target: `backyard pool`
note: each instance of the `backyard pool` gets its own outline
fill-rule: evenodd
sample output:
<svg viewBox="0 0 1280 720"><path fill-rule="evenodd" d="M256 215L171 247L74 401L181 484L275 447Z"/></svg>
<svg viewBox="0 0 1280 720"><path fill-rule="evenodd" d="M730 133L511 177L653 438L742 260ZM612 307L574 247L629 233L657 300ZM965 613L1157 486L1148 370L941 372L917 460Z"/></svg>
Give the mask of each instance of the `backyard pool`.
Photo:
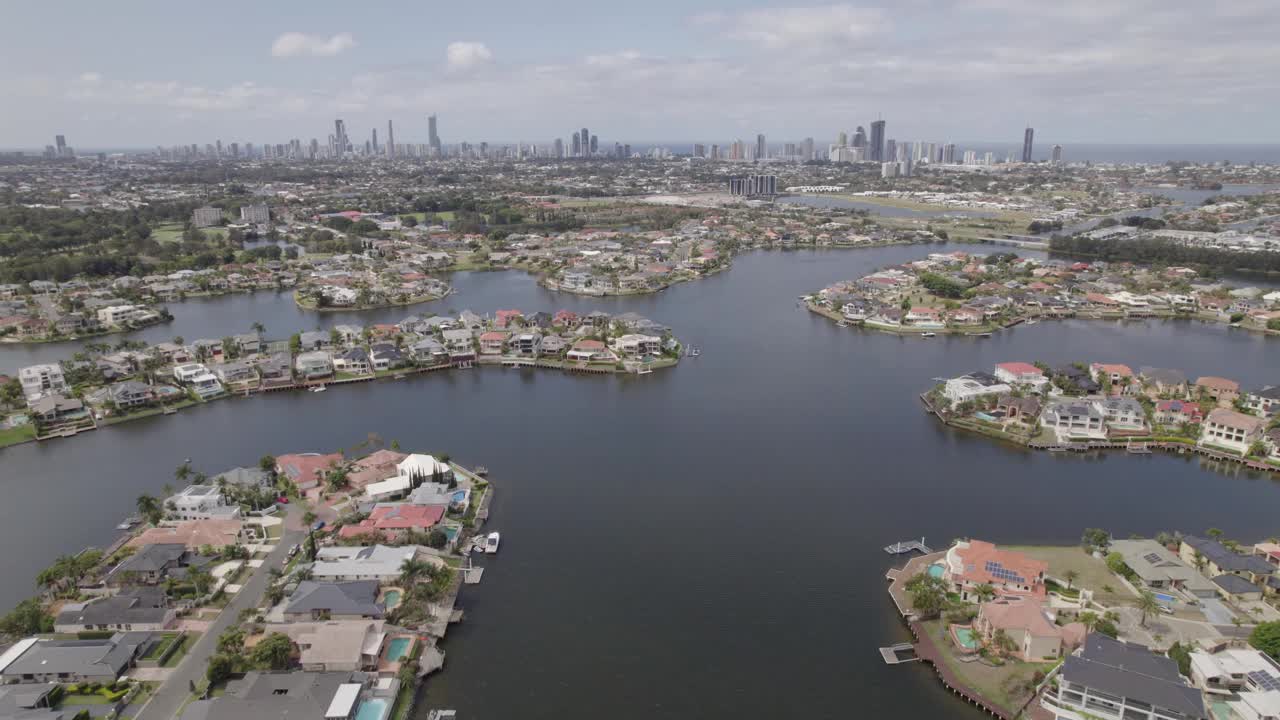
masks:
<svg viewBox="0 0 1280 720"><path fill-rule="evenodd" d="M956 641L963 649L971 651L977 649L977 642L972 628L965 626L952 626L951 630Z"/></svg>
<svg viewBox="0 0 1280 720"><path fill-rule="evenodd" d="M382 720L387 716L388 708L388 703L386 699L378 698L370 698L365 700L361 703L355 716L355 720Z"/></svg>
<svg viewBox="0 0 1280 720"><path fill-rule="evenodd" d="M944 574L945 570L941 562L936 564L930 565L928 572L931 577L938 578L942 578Z"/></svg>
<svg viewBox="0 0 1280 720"><path fill-rule="evenodd" d="M390 641L386 655L386 661L395 662L400 660L408 655L413 643L413 639L408 637L396 637Z"/></svg>
<svg viewBox="0 0 1280 720"><path fill-rule="evenodd" d="M401 593L397 590L388 590L385 594L383 600L386 610L392 610L399 605L401 598Z"/></svg>
<svg viewBox="0 0 1280 720"><path fill-rule="evenodd" d="M1160 593L1153 593L1154 597L1161 602L1167 604L1171 604L1177 602L1177 598L1168 594Z"/></svg>

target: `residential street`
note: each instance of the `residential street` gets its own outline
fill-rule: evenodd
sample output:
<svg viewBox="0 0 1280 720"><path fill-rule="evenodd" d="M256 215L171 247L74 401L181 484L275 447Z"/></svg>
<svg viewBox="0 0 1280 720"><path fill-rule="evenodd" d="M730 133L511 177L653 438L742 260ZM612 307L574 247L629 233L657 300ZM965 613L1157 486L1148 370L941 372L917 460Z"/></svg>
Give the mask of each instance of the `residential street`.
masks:
<svg viewBox="0 0 1280 720"><path fill-rule="evenodd" d="M208 659L215 653L218 636L231 625L238 622L242 609L258 606L271 579L269 568L283 568L287 560L289 548L305 539L305 532L289 527L290 523L286 522L283 534L275 548L218 617L196 643L152 698L135 717L135 720L170 720L188 698L192 683L198 683L203 679Z"/></svg>

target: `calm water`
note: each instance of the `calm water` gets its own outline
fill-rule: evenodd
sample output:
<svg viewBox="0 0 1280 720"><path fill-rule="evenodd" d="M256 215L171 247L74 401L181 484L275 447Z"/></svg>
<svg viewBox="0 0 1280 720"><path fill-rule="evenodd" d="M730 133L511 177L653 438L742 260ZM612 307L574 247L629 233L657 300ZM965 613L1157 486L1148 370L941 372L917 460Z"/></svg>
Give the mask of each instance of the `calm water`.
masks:
<svg viewBox="0 0 1280 720"><path fill-rule="evenodd" d="M876 214L892 217L915 218L966 217L973 218L978 217L983 218L997 216L995 212L955 209L937 211L898 207L871 202L818 195L792 195L779 197L779 202L802 205L813 207L856 210L863 210Z"/></svg>
<svg viewBox="0 0 1280 720"><path fill-rule="evenodd" d="M970 533L999 542L1077 542L1083 527L1108 527L1119 535L1218 526L1244 541L1275 534L1280 481L1246 473L1206 469L1195 459L1114 455L1091 459L1036 454L943 429L924 413L915 397L932 379L1011 360L1096 360L1181 367L1190 374L1218 372L1250 385L1280 381L1280 341L1190 322L1037 324L985 339L911 339L844 329L795 307L797 295L927 252L923 247L751 254L738 258L733 271L641 299L581 299L550 293L516 272L456 276L461 293L439 307L631 309L673 326L704 353L675 369L641 378L586 378L490 368L308 393L231 400L58 442L0 450L0 546L27 550L6 553L0 603L8 606L32 590L31 577L58 554L109 540L140 492L158 492L186 456L208 473L270 453L348 449L373 431L408 448L449 452L462 463L487 465L499 490L491 524L505 539L481 586L463 591L467 620L449 631L447 669L430 680L426 707L451 705L472 718L722 718L981 717L944 690L927 668L884 666L875 648L907 638L884 591L885 544L922 535L938 545ZM188 338L243 329L260 310L269 328L283 328L295 311L263 297L238 297L205 303L175 324Z"/></svg>

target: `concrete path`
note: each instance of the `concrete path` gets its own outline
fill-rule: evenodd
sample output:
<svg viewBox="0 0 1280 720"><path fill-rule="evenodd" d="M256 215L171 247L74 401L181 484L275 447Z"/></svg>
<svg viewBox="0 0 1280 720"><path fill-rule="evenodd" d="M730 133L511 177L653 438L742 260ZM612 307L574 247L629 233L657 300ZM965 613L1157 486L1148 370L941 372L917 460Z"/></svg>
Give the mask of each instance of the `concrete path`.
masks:
<svg viewBox="0 0 1280 720"><path fill-rule="evenodd" d="M208 660L216 651L218 635L239 621L240 612L246 608L255 607L260 603L271 580L269 568L283 568L288 559L288 548L304 538L304 532L288 529L274 550L243 586L243 590L237 594L212 623L153 696L136 716L134 720L171 720L188 699L191 685L203 682Z"/></svg>

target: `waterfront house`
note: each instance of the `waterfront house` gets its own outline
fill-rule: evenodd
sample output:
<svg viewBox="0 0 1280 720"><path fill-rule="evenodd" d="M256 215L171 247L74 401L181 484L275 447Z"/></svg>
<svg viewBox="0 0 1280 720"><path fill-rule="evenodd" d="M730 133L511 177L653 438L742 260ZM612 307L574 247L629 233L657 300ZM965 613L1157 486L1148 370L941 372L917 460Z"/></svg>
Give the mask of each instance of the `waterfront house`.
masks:
<svg viewBox="0 0 1280 720"><path fill-rule="evenodd" d="M69 388L60 365L56 364L40 364L19 368L18 378L25 397L29 403L46 396L68 392Z"/></svg>
<svg viewBox="0 0 1280 720"><path fill-rule="evenodd" d="M1012 392L1011 386L998 380L995 376L984 372L979 371L947 380L944 385L943 394L953 406L966 402L972 401L984 396L998 395Z"/></svg>
<svg viewBox="0 0 1280 720"><path fill-rule="evenodd" d="M305 352L298 355L295 361L295 367L299 375L308 380L318 379L330 376L335 372L330 354L322 349L317 351Z"/></svg>
<svg viewBox="0 0 1280 720"><path fill-rule="evenodd" d="M955 592L959 593L962 600L977 601L974 589L980 585L987 584L995 588L998 596L1041 598L1046 597L1045 576L1048 564L1032 558L1022 553L1000 549L991 543L979 540L957 541L946 553L943 578Z"/></svg>
<svg viewBox="0 0 1280 720"><path fill-rule="evenodd" d="M1029 363L1021 362L1006 362L995 365L994 375L997 379L1010 385L1032 386L1039 389L1048 382L1041 369Z"/></svg>
<svg viewBox="0 0 1280 720"><path fill-rule="evenodd" d="M190 389L199 397L203 400L206 400L221 394L225 391L217 376L210 372L206 371L192 377L188 382Z"/></svg>
<svg viewBox="0 0 1280 720"><path fill-rule="evenodd" d="M550 356L554 357L562 354L568 346L568 341L557 335L546 335L541 338L538 350L539 354L543 356Z"/></svg>
<svg viewBox="0 0 1280 720"><path fill-rule="evenodd" d="M258 467L236 467L213 476L210 480L214 486L227 485L247 489L257 489L273 487L274 481L272 475Z"/></svg>
<svg viewBox="0 0 1280 720"><path fill-rule="evenodd" d="M1210 376L1202 376L1195 381L1195 388L1204 396L1215 400L1224 407L1229 407L1239 395L1239 384L1235 381L1225 378Z"/></svg>
<svg viewBox="0 0 1280 720"><path fill-rule="evenodd" d="M408 457L406 454L386 449L380 449L367 456L353 461L348 477L349 486L353 489L358 491L363 490L372 483L379 482L398 475L398 464Z"/></svg>
<svg viewBox="0 0 1280 720"><path fill-rule="evenodd" d="M426 338L416 342L409 347L410 357L416 362L429 365L447 362L449 354L444 345L432 338Z"/></svg>
<svg viewBox="0 0 1280 720"><path fill-rule="evenodd" d="M155 391L153 387L137 381L128 380L105 387L89 399L97 396L104 404L108 404L119 410L148 405L156 399Z"/></svg>
<svg viewBox="0 0 1280 720"><path fill-rule="evenodd" d="M1251 412L1257 415L1265 417L1280 414L1280 386L1265 386L1257 390L1250 391L1244 395L1244 405Z"/></svg>
<svg viewBox="0 0 1280 720"><path fill-rule="evenodd" d="M1004 422L1016 422L1028 425L1033 425L1038 421L1041 411L1041 403L1036 397L1020 397L1012 395L1002 395L997 399L996 413Z"/></svg>
<svg viewBox="0 0 1280 720"><path fill-rule="evenodd" d="M1042 662L1055 660L1079 646L1083 641L1087 631L1084 625L1077 623L1058 626L1043 603L1028 599L1000 600L982 603L973 623L973 630L982 636L986 644L993 646L996 632L1002 631L1014 647L1011 654L1025 662Z"/></svg>
<svg viewBox="0 0 1280 720"><path fill-rule="evenodd" d="M383 342L372 344L370 351L370 360L375 371L384 371L401 367L406 364L405 356L394 344Z"/></svg>
<svg viewBox="0 0 1280 720"><path fill-rule="evenodd" d="M263 384L275 386L288 384L292 382L292 363L290 357L287 353L281 352L258 358L258 373Z"/></svg>
<svg viewBox="0 0 1280 720"><path fill-rule="evenodd" d="M1202 411L1198 404L1181 400L1159 400L1154 407L1153 421L1157 424L1164 425L1199 424L1202 420Z"/></svg>
<svg viewBox="0 0 1280 720"><path fill-rule="evenodd" d="M257 370L255 365L246 360L236 360L223 363L215 367L214 373L222 383L228 384L249 382L258 379Z"/></svg>
<svg viewBox="0 0 1280 720"><path fill-rule="evenodd" d="M1169 397L1178 398L1185 397L1187 391L1188 383L1186 375L1179 370L1153 367L1141 367L1139 373L1139 378L1153 397Z"/></svg>
<svg viewBox="0 0 1280 720"><path fill-rule="evenodd" d="M291 622L312 621L378 619L385 615L385 606L378 601L379 585L377 581L367 580L344 582L319 582L306 580L299 583L286 602L283 612L284 619Z"/></svg>
<svg viewBox="0 0 1280 720"><path fill-rule="evenodd" d="M1119 554L1144 586L1156 592L1166 593L1175 590L1199 598L1212 598L1217 596L1216 587L1198 571L1166 547L1151 539L1116 539L1111 542L1110 550Z"/></svg>
<svg viewBox="0 0 1280 720"><path fill-rule="evenodd" d="M566 353L566 358L571 361L611 361L615 359L613 355L606 348L603 342L597 340L586 339L577 341Z"/></svg>
<svg viewBox="0 0 1280 720"><path fill-rule="evenodd" d="M180 521L173 525L149 528L128 542L126 546L140 548L148 545L167 544L182 544L190 550L195 550L207 546L219 548L229 545L237 544L246 537L247 530L240 519L211 519L204 520Z"/></svg>
<svg viewBox="0 0 1280 720"><path fill-rule="evenodd" d="M365 580L375 580L383 584L392 583L399 579L402 565L406 560L414 558L443 566L444 561L428 553L421 553L419 546L398 546L375 545L366 547L350 546L323 547L317 550L316 560L311 567L313 580L335 582Z"/></svg>
<svg viewBox="0 0 1280 720"><path fill-rule="evenodd" d="M277 475L290 481L304 494L317 494L327 472L342 465L344 459L341 453L321 454L317 453L282 454L276 458L276 471Z"/></svg>
<svg viewBox="0 0 1280 720"><path fill-rule="evenodd" d="M1123 432L1134 432L1146 430L1145 408L1133 397L1108 397L1094 402L1098 410L1102 413L1105 423L1111 430Z"/></svg>
<svg viewBox="0 0 1280 720"><path fill-rule="evenodd" d="M618 352L629 355L658 354L661 349L661 338L649 335L635 334L628 334L616 338L613 342L613 348Z"/></svg>
<svg viewBox="0 0 1280 720"><path fill-rule="evenodd" d="M1074 400L1060 400L1049 403L1041 413L1041 423L1046 428L1053 429L1060 441L1066 441L1080 439L1104 439L1106 435L1103 414L1093 402Z"/></svg>
<svg viewBox="0 0 1280 720"><path fill-rule="evenodd" d="M212 485L196 485L192 484L164 501L166 517L171 520L193 520L234 519L240 516L239 505L229 504L219 489Z"/></svg>
<svg viewBox="0 0 1280 720"><path fill-rule="evenodd" d="M463 328L457 329L442 330L441 336L445 346L451 350L467 350L469 351L474 349L474 335L472 330Z"/></svg>
<svg viewBox="0 0 1280 720"><path fill-rule="evenodd" d="M229 681L222 695L190 702L182 713L183 720L273 720L277 718L343 720L357 717L366 679L363 673L339 672L294 672L286 673L250 671L242 679ZM369 708L377 708L376 703L370 703Z"/></svg>
<svg viewBox="0 0 1280 720"><path fill-rule="evenodd" d="M348 672L376 670L379 657L387 636L382 619L361 619L348 621L338 620L323 622L301 622L281 624L267 624L264 629L265 634L281 633L289 637L298 648L299 663L305 672Z"/></svg>
<svg viewBox="0 0 1280 720"><path fill-rule="evenodd" d="M336 371L360 375L367 375L373 371L368 353L363 347L355 347L333 356L333 364Z"/></svg>
<svg viewBox="0 0 1280 720"><path fill-rule="evenodd" d="M0 657L0 684L57 682L64 683L112 683L131 666L144 648L148 646L151 634L147 632L115 633L111 638L83 640L63 640L30 638L20 641L6 650Z"/></svg>
<svg viewBox="0 0 1280 720"><path fill-rule="evenodd" d="M1207 720L1208 714L1199 691L1184 681L1174 660L1155 653L1144 646L1118 641L1100 633L1090 633L1080 650L1066 658L1059 671L1058 683L1048 685L1041 696L1042 706L1060 720Z"/></svg>
<svg viewBox="0 0 1280 720"><path fill-rule="evenodd" d="M1262 439L1265 421L1259 418L1223 408L1215 408L1208 415L1202 424L1198 445L1222 449L1242 455L1247 454L1253 443Z"/></svg>
<svg viewBox="0 0 1280 720"><path fill-rule="evenodd" d="M1089 372L1091 379L1100 384L1108 384L1122 386L1128 383L1134 376L1133 372L1127 365L1119 364L1092 363L1089 367Z"/></svg>
<svg viewBox="0 0 1280 720"><path fill-rule="evenodd" d="M331 335L329 332L316 330L318 331L309 331L300 333L299 337L300 341L300 349L303 351L314 351L329 347L331 344Z"/></svg>
<svg viewBox="0 0 1280 720"><path fill-rule="evenodd" d="M138 583L152 585L159 583L190 565L195 557L182 542L176 543L159 543L140 546L108 572L105 582L109 587L118 587Z"/></svg>
<svg viewBox="0 0 1280 720"><path fill-rule="evenodd" d="M1269 577L1275 574L1277 568L1256 554L1243 554L1234 552L1218 541L1194 536L1184 536L1179 546L1179 555L1183 561L1199 569L1208 577L1216 579L1223 575L1235 575L1254 583L1266 584Z"/></svg>
<svg viewBox="0 0 1280 720"><path fill-rule="evenodd" d="M495 355L503 352L506 340L508 336L506 332L490 331L481 334L479 338L480 352L483 354Z"/></svg>
<svg viewBox="0 0 1280 720"><path fill-rule="evenodd" d="M160 631L172 627L176 619L176 611L169 607L166 593L159 587L132 588L119 594L80 603L66 603L55 619L54 631L60 633L97 632L110 631Z"/></svg>
<svg viewBox="0 0 1280 720"><path fill-rule="evenodd" d="M447 509L447 505L418 505L410 503L379 504L372 509L367 518L357 523L345 525L339 530L339 538L349 538L370 535L382 540L395 541L408 531L427 531L434 527L442 520ZM371 490L379 484L369 486Z"/></svg>

